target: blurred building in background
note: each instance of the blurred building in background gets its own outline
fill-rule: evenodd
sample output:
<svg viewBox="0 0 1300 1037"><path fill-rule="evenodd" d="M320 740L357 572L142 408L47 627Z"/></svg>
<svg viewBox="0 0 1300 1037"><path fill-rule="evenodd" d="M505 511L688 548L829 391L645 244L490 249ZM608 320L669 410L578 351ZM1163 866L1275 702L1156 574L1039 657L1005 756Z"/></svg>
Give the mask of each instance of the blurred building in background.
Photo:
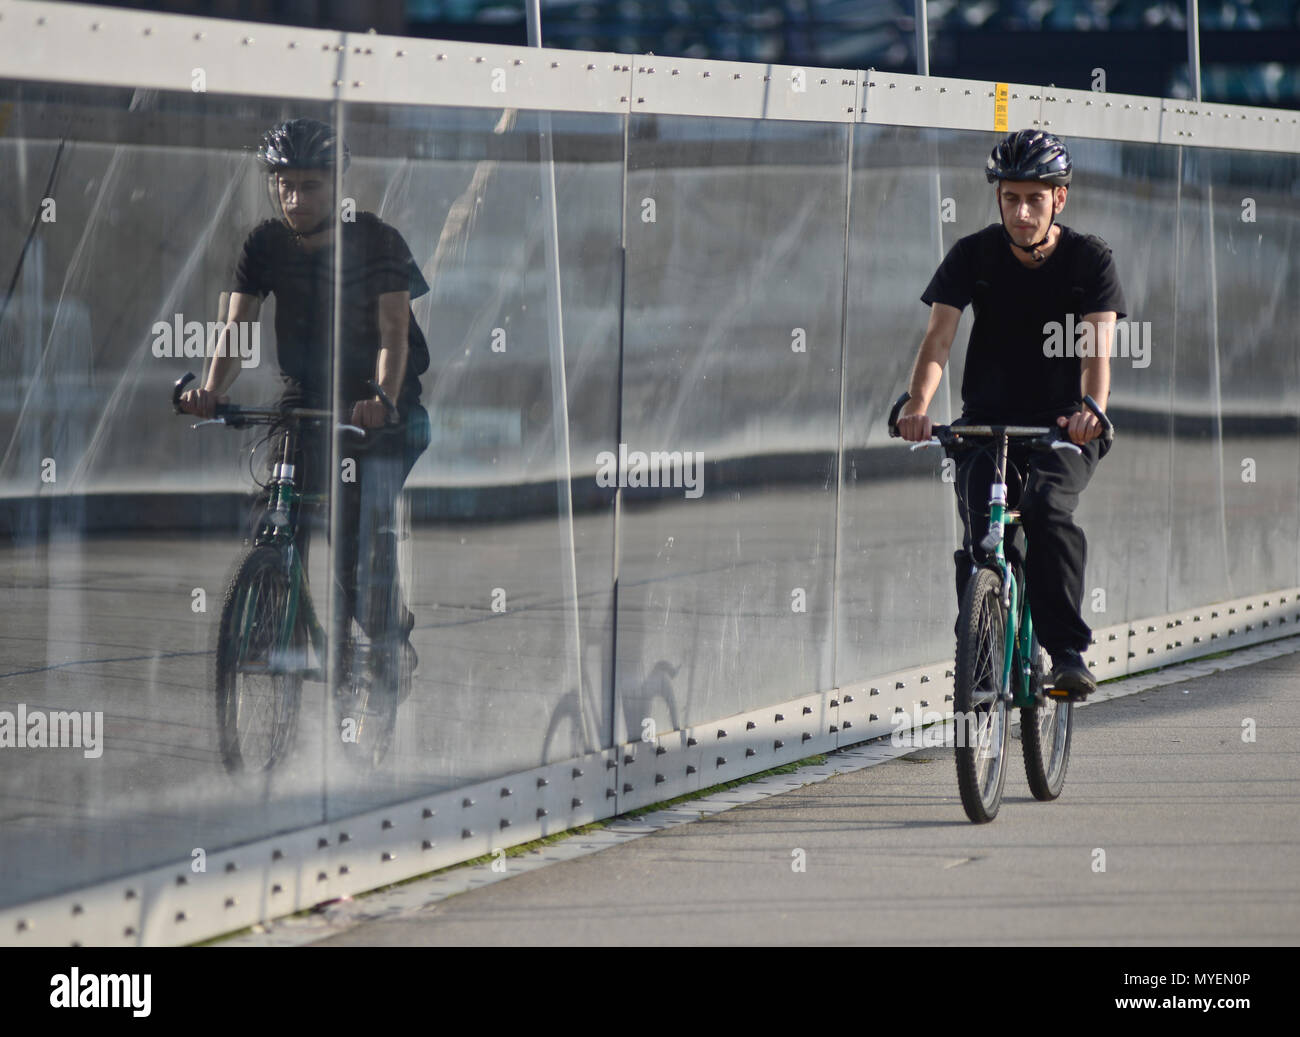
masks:
<svg viewBox="0 0 1300 1037"><path fill-rule="evenodd" d="M914 7L910 0L543 0L543 42L552 47L908 72L916 72ZM1107 91L1163 96L1190 96L1185 3L1153 0L929 0L930 72L937 75L1091 88L1103 70ZM111 5L346 30L517 44L526 43L524 0L137 0ZM1203 97L1211 101L1300 108L1300 0L1207 0L1199 5Z"/></svg>

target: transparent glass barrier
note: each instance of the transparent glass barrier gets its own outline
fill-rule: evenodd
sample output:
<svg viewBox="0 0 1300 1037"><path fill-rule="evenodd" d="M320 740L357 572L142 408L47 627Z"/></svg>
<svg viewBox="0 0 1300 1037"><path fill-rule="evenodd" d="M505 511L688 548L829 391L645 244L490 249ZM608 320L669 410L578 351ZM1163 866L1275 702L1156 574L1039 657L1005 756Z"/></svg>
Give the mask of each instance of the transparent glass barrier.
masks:
<svg viewBox="0 0 1300 1037"><path fill-rule="evenodd" d="M910 452L884 430L890 404L905 389L928 313L918 297L949 246L997 218L983 164L994 135L913 128L668 117L361 106L4 82L0 198L0 428L0 904L11 904L391 802L565 759L645 735L695 724L951 655L956 507L938 452ZM1128 302L1126 337L1110 368L1118 444L1099 467L1076 513L1090 543L1084 618L1095 627L1296 583L1299 302L1293 296L1297 157L1234 153L1073 139L1076 178L1061 222L1110 242ZM280 530L260 492L276 462L264 428L198 427L171 411L172 384L187 371L205 380L225 317L236 319L230 400L250 408L282 400L286 372L341 400L348 422L374 423L353 408L394 329L415 378L398 391L405 443L398 468L370 464L346 436L314 453L314 499L292 514L311 543L304 583L236 580L255 542ZM332 125L352 153L339 198L342 250L315 250L279 223L284 196L252 159L265 129L294 116ZM349 711L325 678L363 671L357 660L387 659L397 701ZM359 623L352 659L330 659L328 631L351 613L404 635L409 608L411 657ZM549 287L543 135L554 145L559 295ZM958 410L969 310L930 416L947 422ZM370 549L350 601L329 575L349 542ZM345 723L386 710L393 732L378 754ZM302 620L268 635L261 603ZM246 699L221 690L232 665L253 688ZM329 525L354 492L358 518Z"/></svg>
<svg viewBox="0 0 1300 1037"><path fill-rule="evenodd" d="M319 740L272 780L252 760L257 751L271 752L270 739L248 749L243 773L227 775L218 731L213 649L227 588L251 525L249 452L258 435L212 426L195 431L171 410L171 384L187 370L202 378L243 237L271 213L265 182L247 158L262 130L283 117L281 102L5 83L9 121L0 149L6 176L0 195L6 228L0 265L14 277L0 319L0 491L9 534L0 549L6 651L0 679L0 708L16 719L21 742L0 754L0 898L9 903L320 820ZM274 323L264 312L233 345L243 400L265 404L276 396ZM304 692L302 741L312 741L310 695ZM328 344L308 364L328 378ZM252 467L262 477L263 451Z"/></svg>
<svg viewBox="0 0 1300 1037"><path fill-rule="evenodd" d="M1297 248L1300 218L1294 205L1300 169L1298 156L1238 152L1194 153L1189 148L1184 171L1205 189L1213 217L1213 264L1216 291L1217 377L1222 436L1223 523L1226 528L1227 569L1219 597L1241 596L1300 582L1297 578L1297 504L1300 500L1300 469L1297 462L1297 411L1300 404L1300 301L1289 287L1297 282Z"/></svg>
<svg viewBox="0 0 1300 1037"><path fill-rule="evenodd" d="M830 682L845 214L847 126L636 116L630 123L627 198L627 269L620 447L627 454L621 516L616 689L619 701L617 737L639 738L647 718L662 732L826 688Z"/></svg>
<svg viewBox="0 0 1300 1037"><path fill-rule="evenodd" d="M344 194L398 233L420 274L411 313L428 344L429 368L420 377L420 409L428 414L428 448L418 451L399 499L399 566L405 603L414 617L410 642L418 659L408 699L399 706L392 750L379 767L328 767L328 813L338 817L372 805L577 756L610 745L613 654L614 492L596 484L597 458L617 448L619 310L621 283L622 124L616 116L542 115L533 112L349 106L343 133L354 156ZM539 133L548 127L554 147L564 365L554 366L562 345L549 332L547 242ZM356 755L341 727L331 740L331 757ZM572 477L572 517L558 504ZM563 439L566 423L571 466L566 468Z"/></svg>
<svg viewBox="0 0 1300 1037"><path fill-rule="evenodd" d="M939 183L935 166L944 137L935 131L906 127L856 126L854 131L844 428L845 461L837 587L838 647L835 679L838 686L951 653L952 542L960 543L952 486L943 480L941 450L910 451L904 441L888 437L887 420L893 402L906 390L929 310L918 299L943 254L936 232ZM928 411L935 422L949 421L949 373ZM962 321L950 371L958 371L969 323ZM953 406L960 411L960 401L953 389Z"/></svg>

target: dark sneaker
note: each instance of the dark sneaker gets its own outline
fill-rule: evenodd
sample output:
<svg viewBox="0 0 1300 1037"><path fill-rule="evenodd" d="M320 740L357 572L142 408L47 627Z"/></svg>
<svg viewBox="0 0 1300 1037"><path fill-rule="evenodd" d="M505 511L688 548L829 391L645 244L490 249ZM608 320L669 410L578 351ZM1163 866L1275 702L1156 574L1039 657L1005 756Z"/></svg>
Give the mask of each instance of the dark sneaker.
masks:
<svg viewBox="0 0 1300 1037"><path fill-rule="evenodd" d="M1053 655L1053 668L1049 681L1048 693L1058 697L1067 697L1073 701L1082 700L1095 691L1097 686L1095 678L1088 669L1080 653L1076 651L1063 651Z"/></svg>

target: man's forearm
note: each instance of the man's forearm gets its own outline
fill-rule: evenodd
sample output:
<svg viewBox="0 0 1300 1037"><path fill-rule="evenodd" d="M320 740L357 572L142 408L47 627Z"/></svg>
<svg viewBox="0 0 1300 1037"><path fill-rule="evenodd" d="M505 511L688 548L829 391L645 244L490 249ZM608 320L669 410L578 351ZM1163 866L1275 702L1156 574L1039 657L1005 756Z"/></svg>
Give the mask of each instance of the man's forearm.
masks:
<svg viewBox="0 0 1300 1037"><path fill-rule="evenodd" d="M238 376L241 366L241 359L237 349L233 351L225 348L231 337L232 324L227 321L219 334L215 354L203 388L210 392L221 394L225 392Z"/></svg>
<svg viewBox="0 0 1300 1037"><path fill-rule="evenodd" d="M403 382L409 347L405 338L392 341L385 337L378 356L376 379L387 395L396 403Z"/></svg>
<svg viewBox="0 0 1300 1037"><path fill-rule="evenodd" d="M1084 358L1082 370L1082 395L1091 396L1103 411L1107 410L1110 378L1108 357Z"/></svg>
<svg viewBox="0 0 1300 1037"><path fill-rule="evenodd" d="M926 338L922 344L915 362L908 390L911 399L904 409L905 413L925 413L941 382L946 351Z"/></svg>

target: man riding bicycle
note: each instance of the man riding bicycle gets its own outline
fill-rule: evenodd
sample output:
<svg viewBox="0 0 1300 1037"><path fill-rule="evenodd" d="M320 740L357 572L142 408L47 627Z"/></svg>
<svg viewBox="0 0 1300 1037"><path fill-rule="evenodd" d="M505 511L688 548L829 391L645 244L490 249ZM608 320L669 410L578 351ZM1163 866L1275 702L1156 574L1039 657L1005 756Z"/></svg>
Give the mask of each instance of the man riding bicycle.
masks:
<svg viewBox="0 0 1300 1037"><path fill-rule="evenodd" d="M371 509L376 536L376 582L396 580L396 541L392 516L401 486L430 439L428 414L420 404L419 375L429 368L428 347L410 309L410 301L429 289L400 233L370 212L356 212L355 219L339 221L334 195L334 170L338 148L332 127L312 119L293 119L266 132L258 152L278 218L263 222L246 237L234 273L229 310L204 387L181 394L180 407L188 413L209 419L240 371L239 352L225 349L232 323L254 321L265 295L275 294L277 359L283 382L281 406L326 409L331 406L335 244L342 240L338 386L349 424L368 429L390 428L371 445L341 443L342 454L356 467L329 480L330 445L328 428L301 437L294 463L304 493L341 492L342 529L337 552L336 586L341 593L340 623L355 616L370 637L402 636L409 670L416 666L408 640L415 619L403 605L394 630L368 629L372 597L388 591L387 587L366 587L367 597L357 601L356 572L361 508ZM366 385L372 378L396 406L396 427L383 400ZM309 524L300 522L297 543L306 563ZM272 462L281 458L281 440L268 453ZM345 145L342 160L345 173L350 159Z"/></svg>
<svg viewBox="0 0 1300 1037"><path fill-rule="evenodd" d="M1073 168L1065 142L1039 130L1011 132L992 149L985 175L995 187L1001 221L955 242L921 296L932 312L914 364L907 401L897 422L902 437L915 443L930 439L932 423L926 412L939 385L963 308L973 302L974 315L962 383L962 423L1062 427L1083 453L1061 450L1030 454L1024 445L1009 450L1009 504L1015 505L1014 469L1023 472L1019 505L1028 545L1023 559L1036 631L1053 662L1051 685L1080 697L1095 690L1096 682L1081 656L1091 643L1091 630L1081 617L1087 539L1072 519L1080 495L1109 446L1101 440L1102 426L1081 401L1090 394L1104 412L1109 394L1109 357L1115 319L1125 316L1125 301L1108 245L1098 237L1081 235L1054 220L1065 206ZM986 529L993 464L986 450L977 450L959 460L956 480L959 513L964 525L963 549L955 554L959 605L974 565L986 560L972 531ZM1073 326L1083 333L1078 348L1059 349L1061 330ZM1007 552L1017 563L1019 552L1013 545Z"/></svg>

